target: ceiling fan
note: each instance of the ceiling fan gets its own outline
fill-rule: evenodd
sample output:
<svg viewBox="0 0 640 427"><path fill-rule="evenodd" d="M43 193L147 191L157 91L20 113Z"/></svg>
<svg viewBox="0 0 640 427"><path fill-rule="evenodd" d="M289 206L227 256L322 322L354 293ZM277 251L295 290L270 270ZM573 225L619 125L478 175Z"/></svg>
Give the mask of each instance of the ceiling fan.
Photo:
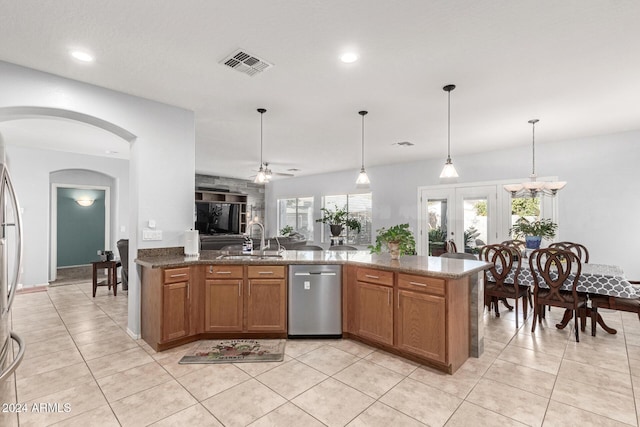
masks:
<svg viewBox="0 0 640 427"><path fill-rule="evenodd" d="M264 162L264 172L267 179L267 183L273 176L291 177L296 176L292 173L278 172L274 172L269 168L269 164L268 162ZM253 175L248 178L253 178L257 175ZM258 169L253 171L258 172Z"/></svg>

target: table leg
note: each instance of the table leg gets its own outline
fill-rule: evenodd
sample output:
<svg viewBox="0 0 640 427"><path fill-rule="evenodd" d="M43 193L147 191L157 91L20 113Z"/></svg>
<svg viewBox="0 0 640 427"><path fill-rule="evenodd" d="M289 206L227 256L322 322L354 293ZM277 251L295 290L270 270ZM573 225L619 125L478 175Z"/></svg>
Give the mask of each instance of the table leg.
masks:
<svg viewBox="0 0 640 427"><path fill-rule="evenodd" d="M111 267L112 280L114 296L117 296L117 267L115 262L114 261L112 268Z"/></svg>
<svg viewBox="0 0 640 427"><path fill-rule="evenodd" d="M97 287L97 269L95 264L93 264L92 280L93 282L93 297L95 298Z"/></svg>
<svg viewBox="0 0 640 427"><path fill-rule="evenodd" d="M573 311L569 309L566 309L563 318L560 323L556 324L556 328L560 329L564 329L568 323L573 317ZM597 324L599 324L607 333L612 334L617 334L617 330L608 326L604 321L601 315L598 312L596 319ZM587 308L586 314L587 318L591 316L591 309ZM581 329L584 331L584 328Z"/></svg>
<svg viewBox="0 0 640 427"><path fill-rule="evenodd" d="M510 311L514 310L513 309L513 305L512 307L508 302L506 298L500 298L500 300L506 308Z"/></svg>

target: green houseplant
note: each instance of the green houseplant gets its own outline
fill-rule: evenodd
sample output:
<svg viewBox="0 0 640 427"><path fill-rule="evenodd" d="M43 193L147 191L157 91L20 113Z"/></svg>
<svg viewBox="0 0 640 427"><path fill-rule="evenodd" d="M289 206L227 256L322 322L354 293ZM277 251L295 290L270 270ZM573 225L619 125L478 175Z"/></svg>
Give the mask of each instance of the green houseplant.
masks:
<svg viewBox="0 0 640 427"><path fill-rule="evenodd" d="M280 235L285 237L290 235L290 234L294 232L294 230L292 226L290 225L285 225L280 231Z"/></svg>
<svg viewBox="0 0 640 427"><path fill-rule="evenodd" d="M445 244L446 236L446 231L439 227L431 228L428 233L429 247L429 255L434 256L438 256L444 253Z"/></svg>
<svg viewBox="0 0 640 427"><path fill-rule="evenodd" d="M371 253L381 253L383 246L386 247L391 255L391 259L399 259L399 256L404 255L411 255L415 254L415 239L413 234L409 228L409 224L407 223L393 226L387 229L388 228L383 227L377 230L376 242L376 246L369 246Z"/></svg>
<svg viewBox="0 0 640 427"><path fill-rule="evenodd" d="M324 207L320 209L322 213L322 217L316 220L316 222L320 222L329 225L333 236L339 236L341 233L344 226L354 230L359 234L361 230L361 222L357 219L349 216L348 211L344 208L341 209L335 204L335 210L330 210Z"/></svg>
<svg viewBox="0 0 640 427"><path fill-rule="evenodd" d="M549 219L545 218L539 220L531 221L524 217L520 217L509 231L516 238L525 238L527 249L539 249L542 238L548 239L552 239L555 237L558 225Z"/></svg>

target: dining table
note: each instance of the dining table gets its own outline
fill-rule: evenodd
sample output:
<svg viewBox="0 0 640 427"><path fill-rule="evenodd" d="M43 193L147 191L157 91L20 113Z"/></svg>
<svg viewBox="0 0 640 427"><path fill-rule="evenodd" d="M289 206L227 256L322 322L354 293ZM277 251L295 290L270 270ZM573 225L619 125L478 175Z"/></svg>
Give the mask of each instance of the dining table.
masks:
<svg viewBox="0 0 640 427"><path fill-rule="evenodd" d="M640 298L640 286L631 284L625 276L621 267L613 265L583 263L581 271L576 288L577 292L589 295L601 295L610 297L627 298ZM523 260L518 277L518 284L534 287L534 279L528 261ZM561 322L555 325L559 329L564 329L572 317L572 311L567 309ZM571 291L575 275L572 271L560 289ZM616 334L617 331L607 325L599 314L597 316L597 323L606 331L611 334ZM515 272L515 267L506 278L506 282L513 283ZM548 287L540 275L539 277L539 286L544 288ZM490 271L487 270L487 274L490 278ZM584 331L584 324L582 328Z"/></svg>

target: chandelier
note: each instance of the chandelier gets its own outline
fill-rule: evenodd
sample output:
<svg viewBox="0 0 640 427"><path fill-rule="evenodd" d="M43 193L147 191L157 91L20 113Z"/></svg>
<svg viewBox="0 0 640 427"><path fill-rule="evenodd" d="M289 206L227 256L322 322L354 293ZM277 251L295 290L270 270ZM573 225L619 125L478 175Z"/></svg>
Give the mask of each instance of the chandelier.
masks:
<svg viewBox="0 0 640 427"><path fill-rule="evenodd" d="M529 176L530 180L519 184L510 184L504 185L504 189L511 194L512 198L518 198L527 197L534 198L540 196L555 196L558 190L561 190L566 185L566 181L538 181L535 171L535 124L540 120L536 119L528 120L528 123L532 124L532 174Z"/></svg>

